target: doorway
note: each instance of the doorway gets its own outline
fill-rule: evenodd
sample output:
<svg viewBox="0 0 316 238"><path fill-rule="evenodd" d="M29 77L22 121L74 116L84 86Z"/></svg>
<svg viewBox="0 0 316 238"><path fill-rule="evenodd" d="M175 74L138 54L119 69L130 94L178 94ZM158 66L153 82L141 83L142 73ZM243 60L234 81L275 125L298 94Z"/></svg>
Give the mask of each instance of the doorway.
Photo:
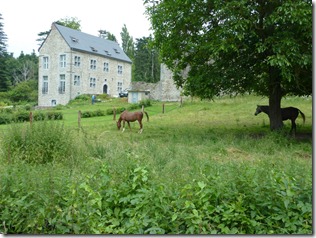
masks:
<svg viewBox="0 0 316 238"><path fill-rule="evenodd" d="M108 94L108 87L105 83L103 86L103 94Z"/></svg>

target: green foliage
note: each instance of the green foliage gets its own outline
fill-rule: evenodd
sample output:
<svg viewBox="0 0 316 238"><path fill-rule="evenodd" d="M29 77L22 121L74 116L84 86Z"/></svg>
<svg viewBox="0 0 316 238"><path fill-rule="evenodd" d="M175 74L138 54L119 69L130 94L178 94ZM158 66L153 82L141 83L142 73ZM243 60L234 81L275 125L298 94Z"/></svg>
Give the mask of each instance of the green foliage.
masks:
<svg viewBox="0 0 316 238"><path fill-rule="evenodd" d="M8 124L14 122L23 122L30 121L30 111L28 110L24 110L26 109L30 109L29 105L25 106L25 109L23 109L15 108L16 109L8 108L0 110L0 124ZM34 111L36 112L32 112L33 120L35 121L39 121L47 119L50 120L62 120L63 118L63 114L62 112L50 111L42 112L44 111Z"/></svg>
<svg viewBox="0 0 316 238"><path fill-rule="evenodd" d="M20 179L13 181L8 171L5 175L6 179L2 187L0 205L3 212L1 216L3 223L2 231L7 233L76 234L311 234L312 222L311 179L303 182L280 171L267 172L268 167L264 166L259 169L234 164L235 168L230 166L227 171L233 174L227 177L228 181L222 180L220 174L209 175L204 181L196 181L176 191L155 183L150 178L150 172L147 168L141 167L134 168L129 171L124 182L116 186L111 185L110 168L103 162L96 171L90 175L85 175L85 180L71 181L65 182L61 191L55 189L62 184L49 185L51 190L46 194L42 194L40 199L35 196L35 190L25 193L25 189L17 189L23 185ZM44 181L51 180L58 182L57 177L44 177ZM241 166L246 172L242 174L238 173Z"/></svg>
<svg viewBox="0 0 316 238"><path fill-rule="evenodd" d="M154 83L158 82L160 79L160 62L158 58L158 53L157 48L153 47L152 42L153 40L151 36L149 37L145 37L138 39L136 39L136 47L134 61L135 69L133 77L133 81L141 81L145 82Z"/></svg>
<svg viewBox="0 0 316 238"><path fill-rule="evenodd" d="M180 1L161 1L157 4L148 0L144 0L147 7L147 13L150 17L155 35L154 43L161 53L162 61L174 72L177 85L185 87L187 94L199 96L205 98L212 98L223 93L231 94L252 92L271 97L278 85L283 88L277 92L283 96L288 94L301 95L310 95L312 91L312 5L311 1L272 1L269 5L262 1L248 1L244 0L224 1L188 1L184 3ZM187 79L180 73L190 67Z"/></svg>
<svg viewBox="0 0 316 238"><path fill-rule="evenodd" d="M313 210L312 123L311 98L290 97L283 101L284 106L292 105L301 109L306 115L306 122L304 126L298 121L298 129L297 138L290 137L286 134L272 133L261 123L267 116L253 117L256 101L267 100L258 97L249 96L245 97L224 98L211 102L193 100L187 101L180 107L175 103L165 103L165 114L161 113L161 103L153 102L151 107L147 109L151 116L151 123L144 122L144 132L140 135L136 131L119 133L111 116L83 120L81 124L82 130L77 130L77 110L91 108L91 104L74 108L65 108L61 111L66 115L62 123L57 121L48 121L36 122L30 127L29 123L0 126L0 222L0 232L6 234L167 234L254 234L272 234L276 235L291 234L313 234ZM110 103L94 105L96 109L103 109L129 105L118 99ZM310 133L310 138L302 138L302 136Z"/></svg>
<svg viewBox="0 0 316 238"><path fill-rule="evenodd" d="M73 148L74 140L72 137L70 132L62 124L55 121L45 121L33 123L31 126L25 126L25 124L13 124L3 136L3 151L7 160L18 163L22 161L29 163L42 164L57 161L61 161L65 158L73 156L74 153Z"/></svg>
<svg viewBox="0 0 316 238"><path fill-rule="evenodd" d="M12 89L9 93L10 100L13 102L19 102L23 101L30 102L37 102L38 93L37 90L38 89L37 80L28 80L30 81L25 81L21 83L20 83Z"/></svg>

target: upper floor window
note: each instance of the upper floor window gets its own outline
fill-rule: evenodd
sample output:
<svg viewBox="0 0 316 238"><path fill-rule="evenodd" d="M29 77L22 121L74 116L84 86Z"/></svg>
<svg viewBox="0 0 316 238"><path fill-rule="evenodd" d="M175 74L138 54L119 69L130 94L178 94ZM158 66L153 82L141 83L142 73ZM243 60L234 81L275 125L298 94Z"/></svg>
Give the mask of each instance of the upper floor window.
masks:
<svg viewBox="0 0 316 238"><path fill-rule="evenodd" d="M80 76L78 75L74 75L74 84L75 86L79 86L80 84Z"/></svg>
<svg viewBox="0 0 316 238"><path fill-rule="evenodd" d="M96 60L92 60L91 58L90 63L90 69L91 69L95 70L96 68Z"/></svg>
<svg viewBox="0 0 316 238"><path fill-rule="evenodd" d="M61 74L59 80L59 87L58 89L60 94L64 94L65 92L65 75L63 74Z"/></svg>
<svg viewBox="0 0 316 238"><path fill-rule="evenodd" d="M104 62L103 69L104 72L109 72L109 63L108 62Z"/></svg>
<svg viewBox="0 0 316 238"><path fill-rule="evenodd" d="M43 69L48 69L49 67L49 59L46 55L44 58L43 56Z"/></svg>
<svg viewBox="0 0 316 238"><path fill-rule="evenodd" d="M43 76L42 92L43 94L47 94L48 92L48 76Z"/></svg>
<svg viewBox="0 0 316 238"><path fill-rule="evenodd" d="M123 74L123 66L122 65L118 65L118 74L121 75Z"/></svg>
<svg viewBox="0 0 316 238"><path fill-rule="evenodd" d="M81 60L80 56L75 56L74 59L74 66L79 67L80 67Z"/></svg>
<svg viewBox="0 0 316 238"><path fill-rule="evenodd" d="M66 55L64 54L62 55L60 55L60 60L59 60L60 62L60 66L61 68L65 68L66 66Z"/></svg>

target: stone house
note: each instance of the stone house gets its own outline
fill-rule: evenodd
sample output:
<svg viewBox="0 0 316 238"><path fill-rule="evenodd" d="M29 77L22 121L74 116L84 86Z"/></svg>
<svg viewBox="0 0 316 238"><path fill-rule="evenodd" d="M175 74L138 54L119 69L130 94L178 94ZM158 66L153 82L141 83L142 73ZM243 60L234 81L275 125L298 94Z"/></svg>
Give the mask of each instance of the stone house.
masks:
<svg viewBox="0 0 316 238"><path fill-rule="evenodd" d="M38 106L54 106L58 104L64 105L79 95L84 94L106 94L115 97L126 88L130 87L131 81L131 68L132 62L120 47L118 43L88 34L66 27L53 23L49 34L39 49L39 71Z"/></svg>

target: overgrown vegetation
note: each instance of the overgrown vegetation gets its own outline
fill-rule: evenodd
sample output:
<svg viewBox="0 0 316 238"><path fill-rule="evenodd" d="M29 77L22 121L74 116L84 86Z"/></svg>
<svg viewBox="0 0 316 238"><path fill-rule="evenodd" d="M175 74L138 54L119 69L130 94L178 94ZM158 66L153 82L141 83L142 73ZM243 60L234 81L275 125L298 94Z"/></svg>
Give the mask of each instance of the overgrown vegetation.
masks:
<svg viewBox="0 0 316 238"><path fill-rule="evenodd" d="M151 118L149 122L144 121L144 134L137 134L137 124L132 124L132 132L126 131L122 133L117 130L112 115L82 119L80 131L76 124L76 115L79 109L83 111L92 105L82 106L78 108L63 108L64 121L42 121L33 123L31 128L29 123L23 123L1 126L0 183L0 232L11 234L184 234L312 234L312 148L311 99L289 98L284 101L284 105L294 105L306 114L306 123L303 127L298 117L297 138L288 135L290 125L286 125L284 134L270 133L267 117L253 117L256 103L261 98L249 97L225 98L212 102L186 101L181 108L177 103L165 104L165 113L161 112L161 103L152 102L152 106L146 109ZM129 105L119 100L94 105L96 110Z"/></svg>

